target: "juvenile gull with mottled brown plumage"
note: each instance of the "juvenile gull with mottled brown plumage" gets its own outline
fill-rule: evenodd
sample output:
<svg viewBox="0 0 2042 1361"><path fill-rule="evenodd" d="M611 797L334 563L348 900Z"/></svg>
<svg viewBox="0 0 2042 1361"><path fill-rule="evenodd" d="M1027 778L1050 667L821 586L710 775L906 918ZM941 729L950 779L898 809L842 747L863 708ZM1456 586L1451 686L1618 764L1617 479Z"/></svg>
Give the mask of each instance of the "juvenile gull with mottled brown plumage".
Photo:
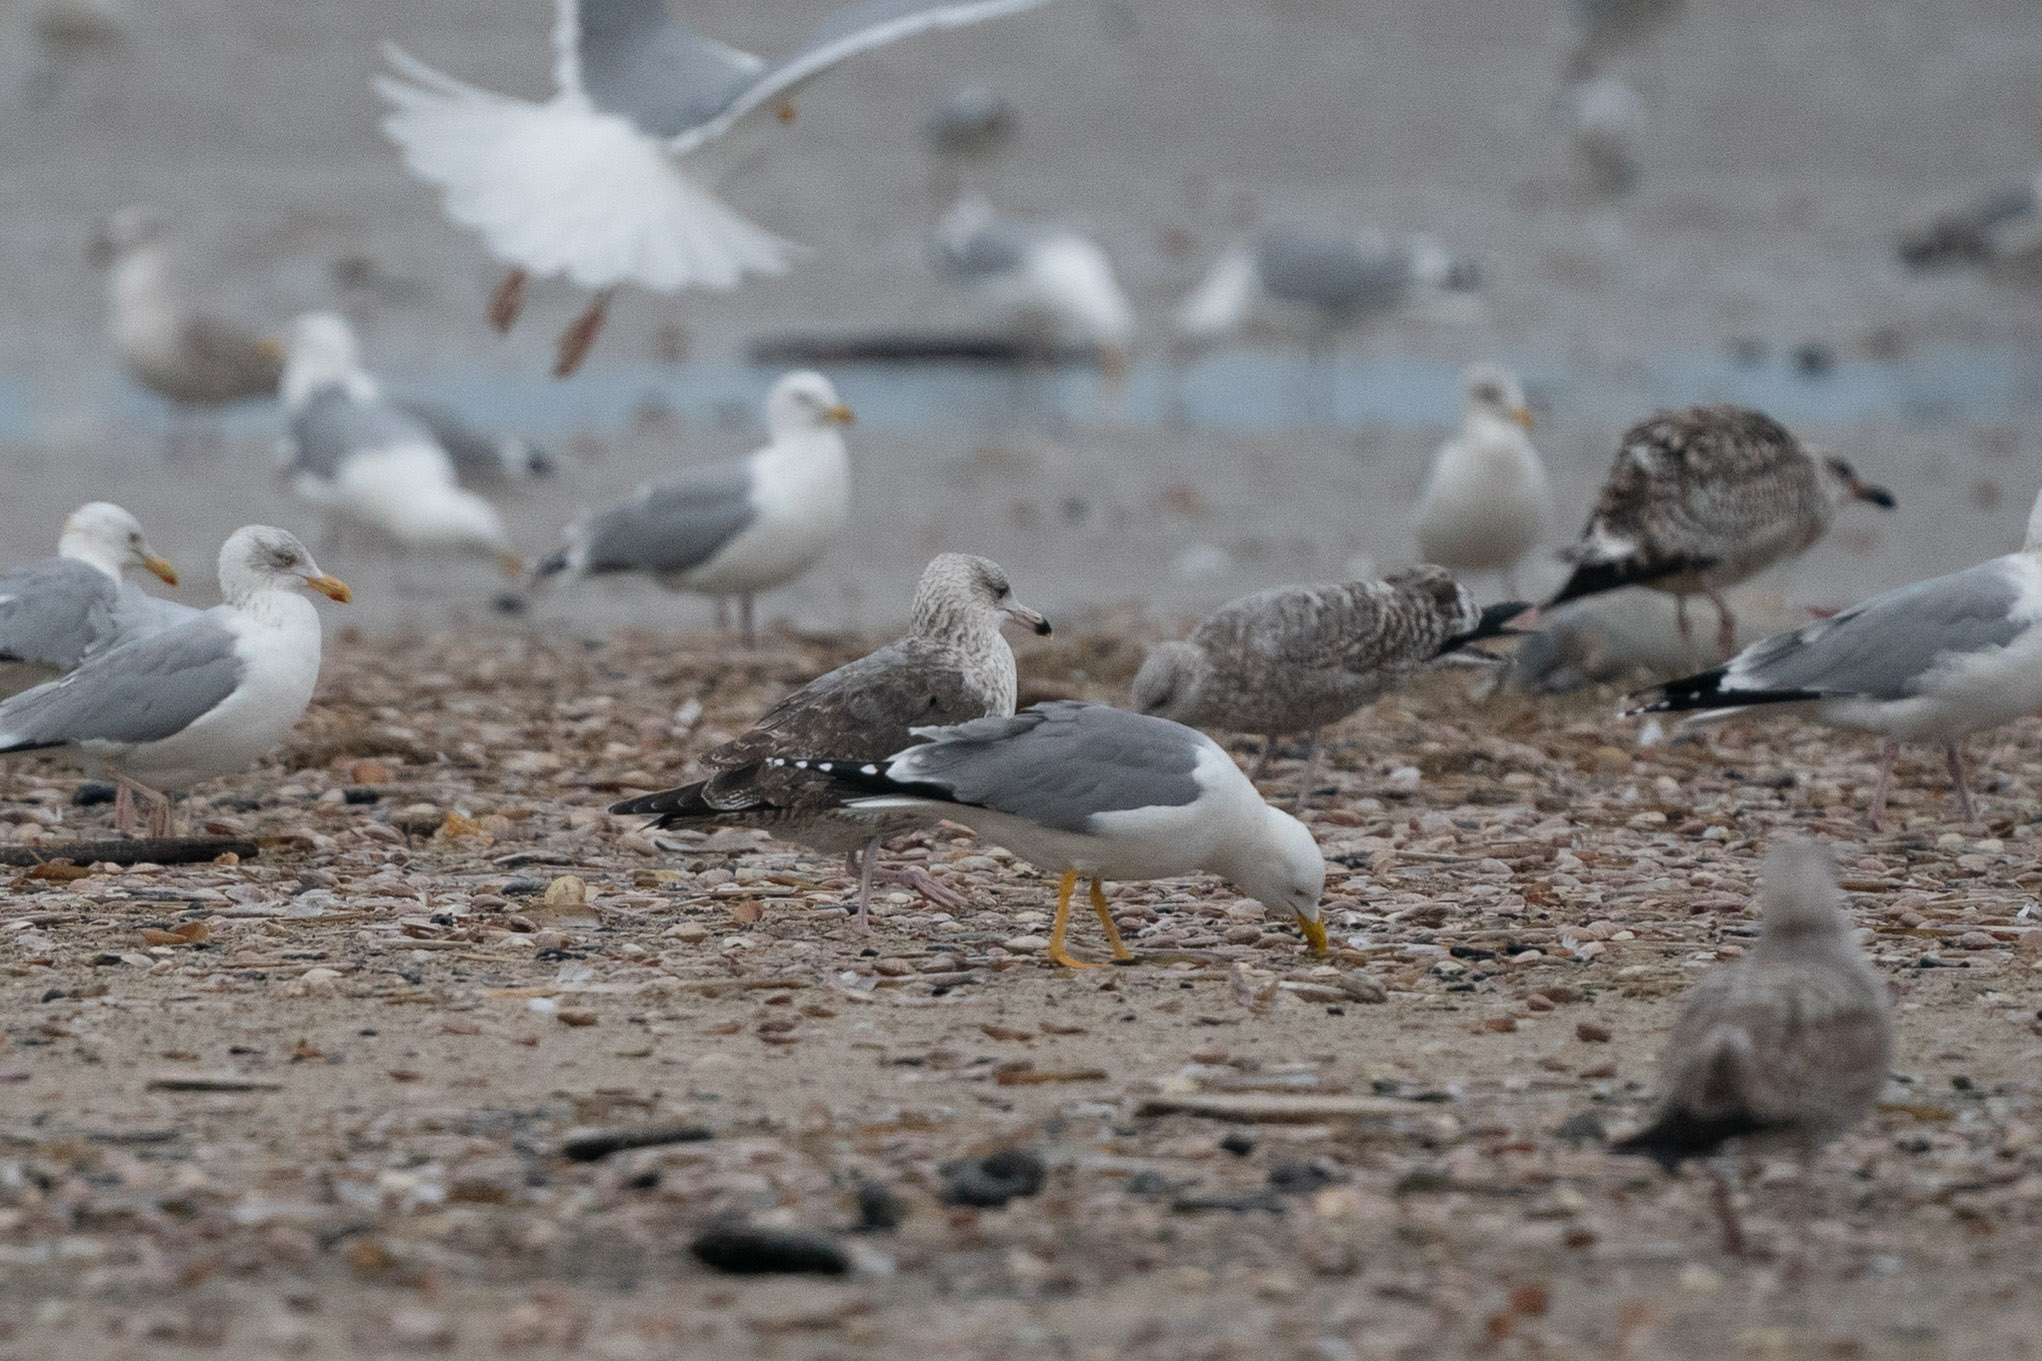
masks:
<svg viewBox="0 0 2042 1361"><path fill-rule="evenodd" d="M1887 986L1856 945L1828 853L1813 841L1793 840L1777 846L1767 858L1761 892L1762 935L1740 963L1712 971L1693 991L1660 1057L1659 1102L1650 1126L1612 1146L1612 1152L1650 1156L1672 1172L1686 1159L1710 1156L1728 1144L1791 1151L1802 1159L1806 1176L1818 1148L1847 1131L1873 1109L1885 1081L1893 1046ZM1717 1194L1729 1251L1739 1252L1741 1234L1728 1187L1719 1180Z"/></svg>
<svg viewBox="0 0 2042 1361"><path fill-rule="evenodd" d="M1575 570L1549 605L1636 584L1675 594L1683 636L1687 635L1686 596L1703 593L1719 613L1719 645L1724 656L1734 650L1735 623L1721 591L1808 550L1826 534L1841 503L1855 499L1891 510L1895 501L1889 490L1864 483L1844 459L1812 455L1787 428L1759 411L1728 405L1708 405L1655 415L1627 431L1581 539L1565 553Z"/></svg>
<svg viewBox="0 0 2042 1361"><path fill-rule="evenodd" d="M1484 608L1441 567L1420 564L1379 580L1274 588L1232 600L1209 616L1188 640L1165 643L1152 650L1134 681L1133 700L1137 710L1186 724L1262 734L1272 742L1279 734L1310 733L1310 745L1295 807L1301 811L1308 800L1319 754L1320 731L1403 684L1419 667L1462 645L1493 635L1528 606L1512 602ZM1266 745L1250 774L1258 772L1268 749Z"/></svg>
<svg viewBox="0 0 2042 1361"><path fill-rule="evenodd" d="M911 814L876 820L841 813L841 795L832 782L801 768L768 765L769 759L831 755L859 761L883 759L912 741L911 728L1014 713L1018 689L1014 655L999 629L1009 619L1047 635L1051 628L1041 614L1014 601L1005 571L986 558L947 552L931 561L918 584L909 634L883 648L825 674L780 701L746 733L708 753L702 763L716 773L688 786L619 803L610 812L655 816L657 827L749 826L826 853L847 855L860 882L857 930L869 932L869 902L878 844L928 822ZM955 905L956 898L918 870L902 876L928 896Z"/></svg>

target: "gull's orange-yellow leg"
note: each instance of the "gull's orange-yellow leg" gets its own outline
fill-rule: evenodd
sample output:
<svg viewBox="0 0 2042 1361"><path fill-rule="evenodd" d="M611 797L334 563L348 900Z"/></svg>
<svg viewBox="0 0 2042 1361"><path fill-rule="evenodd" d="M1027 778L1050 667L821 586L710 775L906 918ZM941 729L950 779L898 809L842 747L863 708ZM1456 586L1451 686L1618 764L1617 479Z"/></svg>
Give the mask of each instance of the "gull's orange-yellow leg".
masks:
<svg viewBox="0 0 2042 1361"><path fill-rule="evenodd" d="M1133 961L1136 957L1125 944L1110 911L1100 879L1092 878L1090 886L1091 903L1100 920L1116 961L1125 962Z"/></svg>
<svg viewBox="0 0 2042 1361"><path fill-rule="evenodd" d="M1052 964L1075 969L1099 967L1070 957L1065 945L1071 901L1079 878L1077 871L1069 870L1062 877L1048 950L1048 958Z"/></svg>

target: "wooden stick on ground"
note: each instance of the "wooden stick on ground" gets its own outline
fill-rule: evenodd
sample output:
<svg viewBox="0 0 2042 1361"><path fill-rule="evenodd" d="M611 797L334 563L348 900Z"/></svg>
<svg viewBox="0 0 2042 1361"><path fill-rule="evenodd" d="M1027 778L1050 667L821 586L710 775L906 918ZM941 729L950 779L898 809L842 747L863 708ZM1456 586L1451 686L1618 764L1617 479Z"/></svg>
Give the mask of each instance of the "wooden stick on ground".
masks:
<svg viewBox="0 0 2042 1361"><path fill-rule="evenodd" d="M32 846L0 846L0 865L27 867L64 860L81 867L100 861L125 865L145 862L164 865L204 863L231 852L244 860L258 857L261 849L254 841L218 838L144 838L78 842L38 843Z"/></svg>

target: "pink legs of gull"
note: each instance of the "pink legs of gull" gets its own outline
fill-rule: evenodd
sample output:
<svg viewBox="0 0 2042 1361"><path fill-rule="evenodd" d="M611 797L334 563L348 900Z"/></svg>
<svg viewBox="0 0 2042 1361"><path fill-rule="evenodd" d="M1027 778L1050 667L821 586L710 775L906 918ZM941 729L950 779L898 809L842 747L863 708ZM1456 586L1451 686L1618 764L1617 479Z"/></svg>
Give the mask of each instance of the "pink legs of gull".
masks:
<svg viewBox="0 0 2042 1361"><path fill-rule="evenodd" d="M1899 740L1889 738L1883 748L1879 773L1869 812L1869 821L1873 830L1883 833L1891 829L1886 817L1886 802L1892 774L1899 750ZM1965 823L1976 821L1975 804L1969 792L1961 750L1955 743L1945 745L1945 753L1953 790Z"/></svg>
<svg viewBox="0 0 2042 1361"><path fill-rule="evenodd" d="M935 905L954 912L966 905L965 899L939 882L918 866L905 869L877 866L880 838L874 837L861 852L853 851L847 857L849 869L859 880L858 909L853 921L853 932L861 937L872 934L869 910L872 889L875 882L884 882L911 888Z"/></svg>
<svg viewBox="0 0 2042 1361"><path fill-rule="evenodd" d="M1715 607L1719 617L1717 642L1720 656L1726 660L1735 654L1735 621L1729 606L1719 591L1712 587L1706 587L1703 592ZM1685 640L1693 636L1687 612L1687 595L1676 595L1676 620L1681 637Z"/></svg>
<svg viewBox="0 0 2042 1361"><path fill-rule="evenodd" d="M172 834L172 806L170 797L141 784L124 775L115 774L116 792L114 818L116 831L132 835L137 827L135 801L138 797L149 804L145 835L151 838L165 838Z"/></svg>

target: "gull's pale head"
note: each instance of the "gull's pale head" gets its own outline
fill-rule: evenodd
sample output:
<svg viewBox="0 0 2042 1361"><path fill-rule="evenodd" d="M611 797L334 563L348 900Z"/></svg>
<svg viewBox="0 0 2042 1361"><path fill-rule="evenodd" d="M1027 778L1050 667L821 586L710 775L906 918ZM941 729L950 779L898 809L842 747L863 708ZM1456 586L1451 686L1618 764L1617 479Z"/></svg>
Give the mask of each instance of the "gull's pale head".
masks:
<svg viewBox="0 0 2042 1361"><path fill-rule="evenodd" d="M1149 651L1133 682L1131 698L1136 711L1182 723L1193 723L1200 710L1203 689L1210 667L1205 652L1192 642L1179 640L1161 643Z"/></svg>
<svg viewBox="0 0 2042 1361"><path fill-rule="evenodd" d="M218 568L221 591L229 604L243 604L261 592L308 588L343 604L352 601L348 586L321 571L303 542L287 531L270 526L252 525L241 528L229 537L221 549Z"/></svg>
<svg viewBox="0 0 2042 1361"><path fill-rule="evenodd" d="M86 253L88 262L96 267L106 267L116 263L130 253L161 238L164 232L164 223L160 213L153 206L137 204L122 208L99 218L88 241Z"/></svg>
<svg viewBox="0 0 2042 1361"><path fill-rule="evenodd" d="M117 579L130 567L145 569L173 587L179 583L176 571L150 547L137 518L123 508L104 501L85 504L66 518L59 541L59 556L89 563Z"/></svg>
<svg viewBox="0 0 2042 1361"><path fill-rule="evenodd" d="M1762 912L1762 941L1776 944L1822 938L1844 939L1852 925L1843 908L1843 896L1837 884L1832 856L1819 842L1797 836L1776 844L1767 855L1762 869L1759 902Z"/></svg>
<svg viewBox="0 0 2042 1361"><path fill-rule="evenodd" d="M989 559L969 554L944 553L931 560L919 581L912 613L912 631L920 636L949 636L975 624L996 630L1002 622L1013 621L1045 637L1053 631L1049 621L1039 612L1015 600L1005 569Z"/></svg>
<svg viewBox="0 0 2042 1361"><path fill-rule="evenodd" d="M1521 383L1515 374L1498 365L1482 363L1470 366L1464 373L1465 407L1467 416L1493 419L1518 424L1529 431L1537 422L1526 403Z"/></svg>
<svg viewBox="0 0 2042 1361"><path fill-rule="evenodd" d="M787 374L776 382L767 399L766 412L769 431L775 439L853 422L854 416L850 408L844 404L829 379L809 369Z"/></svg>
<svg viewBox="0 0 2042 1361"><path fill-rule="evenodd" d="M1302 822L1281 810L1265 805L1265 829L1252 850L1225 875L1247 896L1265 905L1293 913L1314 954L1325 954L1329 945L1320 907L1326 873L1324 858L1310 830Z"/></svg>

